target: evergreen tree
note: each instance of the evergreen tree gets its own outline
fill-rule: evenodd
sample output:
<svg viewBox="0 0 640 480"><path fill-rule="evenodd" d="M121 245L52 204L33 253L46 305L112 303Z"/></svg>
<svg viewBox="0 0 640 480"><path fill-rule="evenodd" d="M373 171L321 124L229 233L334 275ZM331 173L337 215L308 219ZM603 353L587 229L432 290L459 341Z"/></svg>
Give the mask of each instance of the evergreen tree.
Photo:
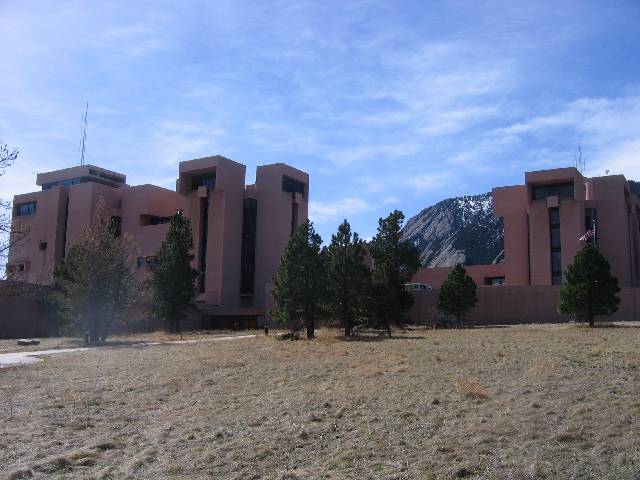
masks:
<svg viewBox="0 0 640 480"><path fill-rule="evenodd" d="M192 306L196 294L195 283L197 273L191 264L194 258L192 231L189 221L180 210L171 219L169 229L159 251L157 260L153 267L153 297L155 314L166 322L170 332L179 331L182 337L182 321Z"/></svg>
<svg viewBox="0 0 640 480"><path fill-rule="evenodd" d="M403 316L413 304L414 300L411 294L405 289L404 284L409 282L420 266L419 252L411 242L401 240L401 233L404 216L401 211L396 210L387 217L379 219L378 233L371 242L370 251L373 261L372 281L373 285L373 312L378 324L386 329L391 337L391 324L400 322Z"/></svg>
<svg viewBox="0 0 640 480"><path fill-rule="evenodd" d="M476 293L477 287L472 278L466 274L466 271L461 264L457 264L448 275L440 290L437 308L444 313L455 317L459 326L461 326L467 312L473 308L477 302L477 297Z"/></svg>
<svg viewBox="0 0 640 480"><path fill-rule="evenodd" d="M274 281L273 296L277 307L272 312L277 322L287 325L296 332L304 323L308 339L314 338L315 320L320 316L322 303L326 286L326 273L324 253L321 249L322 239L315 231L312 223L308 220L297 228L289 240L279 264Z"/></svg>
<svg viewBox="0 0 640 480"><path fill-rule="evenodd" d="M595 247L588 243L575 255L572 264L568 266L565 275L565 282L560 291L560 302L557 310L563 314L575 314L577 321L587 321L590 327L594 327L594 315L611 315L617 311L620 300L616 295L620 290L617 278L611 275L611 270L609 262Z"/></svg>
<svg viewBox="0 0 640 480"><path fill-rule="evenodd" d="M91 343L105 340L113 324L136 322L138 314L145 315L146 280L141 272L137 271L136 262L139 249L133 240L125 234L122 238L114 232L110 215L105 214L105 202L101 196L91 225L83 231L78 242L70 247L64 259L54 270L55 303L63 316L77 332L88 332Z"/></svg>
<svg viewBox="0 0 640 480"><path fill-rule="evenodd" d="M359 237L357 233L352 234L350 225L346 219L339 226L336 234L332 236L332 240L327 250L327 307L332 317L340 322L344 329L346 336L350 336L356 319L362 315L365 307L365 300L369 290L370 280L370 271L367 265L362 262L365 254L363 241Z"/></svg>

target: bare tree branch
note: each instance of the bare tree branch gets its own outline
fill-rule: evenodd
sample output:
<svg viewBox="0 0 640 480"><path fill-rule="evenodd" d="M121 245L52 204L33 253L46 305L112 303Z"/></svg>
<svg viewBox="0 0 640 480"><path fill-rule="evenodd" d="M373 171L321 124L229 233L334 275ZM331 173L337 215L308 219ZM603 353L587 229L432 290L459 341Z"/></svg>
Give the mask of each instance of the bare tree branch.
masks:
<svg viewBox="0 0 640 480"><path fill-rule="evenodd" d="M16 244L25 238L28 233L21 225L12 226L12 219L11 210L12 206L11 201L0 199L0 228L0 262L4 265L10 247ZM7 169L13 165L17 158L19 153L17 149L10 150L8 146L0 138L0 176L4 175ZM0 277L3 275L0 272Z"/></svg>

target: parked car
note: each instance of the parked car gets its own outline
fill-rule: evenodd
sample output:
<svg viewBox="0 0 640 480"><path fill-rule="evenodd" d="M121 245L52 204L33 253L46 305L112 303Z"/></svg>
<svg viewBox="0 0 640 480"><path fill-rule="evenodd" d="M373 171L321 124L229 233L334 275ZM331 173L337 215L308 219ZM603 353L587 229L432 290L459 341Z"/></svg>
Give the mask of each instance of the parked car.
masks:
<svg viewBox="0 0 640 480"><path fill-rule="evenodd" d="M407 284L404 284L406 290L415 292L420 291L425 291L432 290L432 286L430 284L424 283L405 283Z"/></svg>

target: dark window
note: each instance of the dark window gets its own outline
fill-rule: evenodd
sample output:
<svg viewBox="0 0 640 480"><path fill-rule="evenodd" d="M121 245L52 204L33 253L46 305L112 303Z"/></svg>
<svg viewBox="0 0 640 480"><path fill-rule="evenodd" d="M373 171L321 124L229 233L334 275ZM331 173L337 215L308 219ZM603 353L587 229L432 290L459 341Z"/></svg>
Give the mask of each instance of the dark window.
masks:
<svg viewBox="0 0 640 480"><path fill-rule="evenodd" d="M117 183L124 183L124 182L122 178L123 177L117 176L103 172L98 172L97 175L98 176L107 180Z"/></svg>
<svg viewBox="0 0 640 480"><path fill-rule="evenodd" d="M552 228L550 232L551 236L551 247L552 249L557 248L561 248L560 234L560 230L557 228Z"/></svg>
<svg viewBox="0 0 640 480"><path fill-rule="evenodd" d="M110 226L110 230L115 237L118 238L121 236L121 227L122 221L121 217L117 216L111 216L110 221L111 222Z"/></svg>
<svg viewBox="0 0 640 480"><path fill-rule="evenodd" d="M293 235L298 226L298 204L292 202L292 207L291 226L291 230L290 234Z"/></svg>
<svg viewBox="0 0 640 480"><path fill-rule="evenodd" d="M216 178L214 174L204 174L202 175L196 175L192 176L191 181L191 190L197 190L199 187L204 186L211 190L215 188L215 182Z"/></svg>
<svg viewBox="0 0 640 480"><path fill-rule="evenodd" d="M485 285L497 286L506 284L505 283L505 277L485 277Z"/></svg>
<svg viewBox="0 0 640 480"><path fill-rule="evenodd" d="M574 183L563 183L563 184L536 186L533 187L533 200L539 200L544 199L550 196L556 196L560 198L574 198Z"/></svg>
<svg viewBox="0 0 640 480"><path fill-rule="evenodd" d="M34 215L36 212L36 202L26 202L28 203L17 204L15 208L15 216L23 216Z"/></svg>
<svg viewBox="0 0 640 480"><path fill-rule="evenodd" d="M68 179L62 180L62 181L58 183L63 186L69 186L79 184L83 181L82 180L81 178L71 178L73 179Z"/></svg>
<svg viewBox="0 0 640 480"><path fill-rule="evenodd" d="M551 259L552 271L554 274L557 273L561 273L562 271L561 256L561 252L559 251L552 251L551 254Z"/></svg>
<svg viewBox="0 0 640 480"><path fill-rule="evenodd" d="M47 242L45 241L41 241L39 244L39 250L41 251L45 251L47 248Z"/></svg>
<svg viewBox="0 0 640 480"><path fill-rule="evenodd" d="M114 181L118 183L123 184L122 180L118 179L110 180L107 178L96 178L97 174L96 177L78 177L51 182L46 183L42 185L42 190L48 190L54 187L59 186L67 187L70 186L85 183L97 183L102 184L108 186L113 186ZM105 177L103 174L101 177Z"/></svg>
<svg viewBox="0 0 640 480"><path fill-rule="evenodd" d="M161 217L151 216L149 220L149 225L157 225L170 223L172 216L165 217Z"/></svg>
<svg viewBox="0 0 640 480"><path fill-rule="evenodd" d="M596 208L585 208L585 232L592 230L593 234L588 241L590 243L594 246L598 245L597 244L597 223Z"/></svg>
<svg viewBox="0 0 640 480"><path fill-rule="evenodd" d="M292 194L292 198L296 193L300 193L304 198L305 184L287 176L283 176L282 185L282 190Z"/></svg>
<svg viewBox="0 0 640 480"><path fill-rule="evenodd" d="M241 286L240 293L244 295L250 295L254 293L255 265L256 233L257 203L256 199L245 199L243 202L243 223L242 236L241 259Z"/></svg>
<svg viewBox="0 0 640 480"><path fill-rule="evenodd" d="M551 252L551 266L552 284L562 284L562 271L561 248L560 219L559 207L549 209L550 248Z"/></svg>
<svg viewBox="0 0 640 480"><path fill-rule="evenodd" d="M201 199L201 232L200 255L200 267L198 279L198 286L200 294L205 292L206 276L206 264L208 228L209 197Z"/></svg>
<svg viewBox="0 0 640 480"><path fill-rule="evenodd" d="M158 256L154 255L155 256L146 256L144 260L147 266L151 269L153 269L155 266L158 260Z"/></svg>

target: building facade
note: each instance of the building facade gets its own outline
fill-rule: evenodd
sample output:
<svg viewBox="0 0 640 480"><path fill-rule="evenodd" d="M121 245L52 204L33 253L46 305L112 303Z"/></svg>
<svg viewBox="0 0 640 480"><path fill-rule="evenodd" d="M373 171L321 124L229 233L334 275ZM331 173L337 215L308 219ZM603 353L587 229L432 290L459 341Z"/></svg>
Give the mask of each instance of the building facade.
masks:
<svg viewBox="0 0 640 480"><path fill-rule="evenodd" d="M504 262L496 264L464 267L479 286L533 286L560 285L563 280L563 273L572 261L575 254L588 240L610 261L612 271L622 287L640 287L640 200L631 191L624 175L615 175L585 178L575 167L525 172L525 184L494 188L492 192L494 216L502 218L504 227ZM439 288L451 268L422 268L416 275L413 281L430 283L435 288ZM591 232L588 239L580 240L586 232Z"/></svg>
<svg viewBox="0 0 640 480"><path fill-rule="evenodd" d="M181 209L191 222L195 249L194 269L198 270L196 303L199 311L198 320L203 327L243 323L256 325L265 314L265 291L271 282L283 251L293 230L307 219L308 209L309 177L306 173L281 163L257 167L255 184L245 185L246 166L220 156L215 156L181 162L175 191L152 185L127 186L125 175L89 165L38 174L36 184L41 187L40 191L14 196L13 226L26 234L25 238L10 248L6 274L11 280L42 284L51 283L54 266L61 261L70 246L79 239L82 230L90 224L100 199L117 232L130 234L140 247L139 268L145 268L152 263L168 230L171 216Z"/></svg>

